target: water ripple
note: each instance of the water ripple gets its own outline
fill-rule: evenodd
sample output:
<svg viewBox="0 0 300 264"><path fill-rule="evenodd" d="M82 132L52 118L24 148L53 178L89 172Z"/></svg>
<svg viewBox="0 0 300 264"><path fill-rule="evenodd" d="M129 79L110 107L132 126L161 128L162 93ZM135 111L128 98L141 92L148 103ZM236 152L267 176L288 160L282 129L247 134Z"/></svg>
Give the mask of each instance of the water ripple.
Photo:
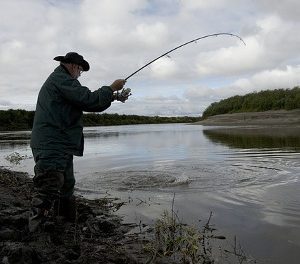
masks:
<svg viewBox="0 0 300 264"><path fill-rule="evenodd" d="M190 184L190 179L186 174L173 172L163 171L141 170L135 171L110 171L98 173L94 173L92 179L92 184L95 186L100 186L103 188L113 188L117 190L123 190L154 189L186 185ZM84 186L90 186L91 182L84 179L80 183L81 188L84 188Z"/></svg>

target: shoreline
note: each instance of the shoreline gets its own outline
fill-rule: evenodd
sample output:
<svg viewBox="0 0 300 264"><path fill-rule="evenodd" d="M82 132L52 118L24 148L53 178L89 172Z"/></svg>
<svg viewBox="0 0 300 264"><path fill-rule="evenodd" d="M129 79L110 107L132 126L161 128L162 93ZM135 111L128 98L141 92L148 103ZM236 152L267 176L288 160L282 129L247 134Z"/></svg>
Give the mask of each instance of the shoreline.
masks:
<svg viewBox="0 0 300 264"><path fill-rule="evenodd" d="M30 208L30 203L33 191L33 185L32 180L28 174L24 172L11 171L0 166L0 259L1 263L72 263L76 264L91 263L145 263L149 256L144 250L145 238L143 241L137 233L128 233L138 226L134 223L130 224L126 224L122 222L122 218L115 213L123 204L115 198L91 200L76 196L77 206L77 215L75 223L66 222L62 217L50 215L49 219L44 225L42 231L34 233L29 233L28 228L28 216Z"/></svg>
<svg viewBox="0 0 300 264"><path fill-rule="evenodd" d="M248 112L238 113L226 114L211 116L204 120L193 123L194 125L213 126L261 126L259 127L268 126L295 126L300 127L300 109L297 109L288 111L286 110L282 110L259 112Z"/></svg>
<svg viewBox="0 0 300 264"><path fill-rule="evenodd" d="M168 212L163 215L154 226L134 223L124 223L122 218L116 212L124 203L116 198L106 198L91 200L76 195L77 209L77 214L75 223L66 222L61 216L55 216L51 210L40 232L29 233L28 226L28 219L31 199L33 192L33 183L28 173L12 171L0 166L0 262L5 264L24 263L41 263L96 264L100 263L115 264L136 264L143 263L176 264L183 263L182 260L191 260L195 258L208 263L213 263L215 258L223 258L236 263L241 255L249 263L256 263L254 259L243 252L239 253L233 252L231 248L226 249L226 244L222 247L221 241L226 240L225 236L219 235L210 223L211 214L203 228L196 228L185 224ZM191 236L199 237L199 240L190 240ZM193 251L187 251L194 246Z"/></svg>

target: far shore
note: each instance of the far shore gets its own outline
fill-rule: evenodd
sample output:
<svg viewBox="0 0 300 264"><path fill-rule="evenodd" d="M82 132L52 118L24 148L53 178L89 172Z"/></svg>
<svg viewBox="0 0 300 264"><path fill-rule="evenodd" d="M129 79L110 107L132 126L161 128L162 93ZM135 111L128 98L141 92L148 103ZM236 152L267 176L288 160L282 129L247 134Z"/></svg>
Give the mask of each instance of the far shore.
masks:
<svg viewBox="0 0 300 264"><path fill-rule="evenodd" d="M193 123L193 124L207 126L283 126L300 127L300 109L297 109L288 111L284 110L271 111L259 112L250 112L238 113L226 114L211 116L204 120Z"/></svg>

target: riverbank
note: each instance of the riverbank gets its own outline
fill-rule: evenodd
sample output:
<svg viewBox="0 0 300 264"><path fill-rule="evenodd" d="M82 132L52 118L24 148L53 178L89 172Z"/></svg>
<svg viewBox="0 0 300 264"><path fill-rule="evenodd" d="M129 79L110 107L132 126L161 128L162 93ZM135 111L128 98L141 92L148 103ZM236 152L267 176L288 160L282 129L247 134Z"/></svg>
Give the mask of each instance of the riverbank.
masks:
<svg viewBox="0 0 300 264"><path fill-rule="evenodd" d="M180 123L187 123L199 121L201 117L183 116L166 117L162 116L152 116L130 115L125 115L102 113L101 114L95 113L83 113L83 123L85 127L96 126L106 126L127 125L150 124ZM0 110L0 131L28 131L32 129L33 122L35 113L34 111L28 111L20 109L17 110L11 109L7 110Z"/></svg>
<svg viewBox="0 0 300 264"><path fill-rule="evenodd" d="M204 120L193 123L206 126L300 126L300 109L295 110L288 111L284 110L272 111L260 112L256 112L236 113L211 116Z"/></svg>
<svg viewBox="0 0 300 264"><path fill-rule="evenodd" d="M87 200L81 197L77 197L77 217L75 223L65 222L63 218L55 217L50 217L44 226L43 231L34 234L28 233L28 215L33 188L32 181L28 174L20 172L14 172L0 167L0 263L74 263L78 264L85 263L145 263L148 256L143 249L143 244L142 239L135 234L131 234L127 233L137 225L133 224L126 224L122 223L122 219L113 213L123 204L116 199Z"/></svg>
<svg viewBox="0 0 300 264"><path fill-rule="evenodd" d="M222 242L227 238L216 233L216 229L210 223L212 213L202 229L198 229L180 222L176 212L170 214L166 211L156 223L154 228L143 224L125 224L115 212L124 204L117 199L103 199L91 200L76 196L77 206L77 215L75 223L66 222L62 217L53 217L51 212L41 231L29 234L28 227L28 216L33 189L32 180L27 173L11 171L0 167L0 263L7 264L57 263L74 264L137 264L141 263L162 264L195 263L223 263L223 258L234 263L239 263L240 256L249 263L256 263L252 258L248 258L243 251L222 248Z"/></svg>

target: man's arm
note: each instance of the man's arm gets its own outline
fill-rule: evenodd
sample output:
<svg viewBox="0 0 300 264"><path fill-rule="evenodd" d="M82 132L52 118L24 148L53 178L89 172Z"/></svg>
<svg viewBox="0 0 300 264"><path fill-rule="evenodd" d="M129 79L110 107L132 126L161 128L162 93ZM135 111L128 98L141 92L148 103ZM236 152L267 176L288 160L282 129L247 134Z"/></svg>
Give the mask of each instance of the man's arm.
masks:
<svg viewBox="0 0 300 264"><path fill-rule="evenodd" d="M117 91L122 89L126 81L120 79L113 82L111 86L104 86L95 91L91 92L87 87L81 85L78 81L73 79L71 84L70 81L66 81L59 89L64 99L77 106L83 111L90 112L99 112L103 111L108 108L113 100L113 91Z"/></svg>

